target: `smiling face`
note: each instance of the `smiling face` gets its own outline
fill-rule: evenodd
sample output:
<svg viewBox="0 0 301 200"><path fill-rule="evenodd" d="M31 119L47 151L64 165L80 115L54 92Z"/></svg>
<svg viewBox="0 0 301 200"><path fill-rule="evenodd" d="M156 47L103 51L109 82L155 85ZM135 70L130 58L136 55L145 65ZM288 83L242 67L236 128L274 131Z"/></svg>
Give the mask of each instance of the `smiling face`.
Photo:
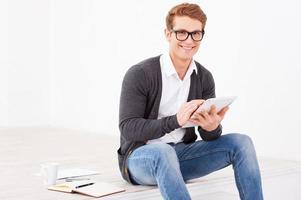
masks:
<svg viewBox="0 0 301 200"><path fill-rule="evenodd" d="M195 41L191 38L191 34L185 41L179 41L176 37L176 33L172 31L173 30L176 31L180 30L190 32L201 31L203 30L203 26L201 22L199 20L195 19L185 16L175 16L174 20L173 21L173 26L171 31L166 29L165 32L166 37L169 43L169 52L172 59L173 60L179 60L182 62L190 62L191 60L198 50L200 45L200 42Z"/></svg>

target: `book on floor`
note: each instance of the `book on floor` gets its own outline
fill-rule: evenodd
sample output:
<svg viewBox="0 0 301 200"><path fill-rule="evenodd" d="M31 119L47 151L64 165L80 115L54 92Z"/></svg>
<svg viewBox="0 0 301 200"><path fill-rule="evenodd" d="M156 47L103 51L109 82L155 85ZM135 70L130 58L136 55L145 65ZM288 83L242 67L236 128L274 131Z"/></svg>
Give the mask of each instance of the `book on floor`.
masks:
<svg viewBox="0 0 301 200"><path fill-rule="evenodd" d="M47 189L51 190L56 191L71 193L77 193L94 197L101 197L125 191L125 189L119 187L109 183L104 182L88 181L84 180L86 181L79 181L67 182L54 185L48 187Z"/></svg>

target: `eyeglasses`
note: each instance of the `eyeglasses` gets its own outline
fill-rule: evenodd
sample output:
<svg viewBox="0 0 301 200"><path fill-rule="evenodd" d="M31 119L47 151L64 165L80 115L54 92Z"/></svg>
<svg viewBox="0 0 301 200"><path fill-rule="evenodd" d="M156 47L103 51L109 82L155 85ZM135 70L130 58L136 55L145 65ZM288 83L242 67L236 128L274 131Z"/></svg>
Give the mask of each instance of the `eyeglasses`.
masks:
<svg viewBox="0 0 301 200"><path fill-rule="evenodd" d="M204 30L200 31L197 31L189 32L185 30L170 30L175 33L176 37L176 39L180 41L184 41L188 39L189 36L191 36L192 40L193 40L198 42L202 40L205 33L205 31Z"/></svg>

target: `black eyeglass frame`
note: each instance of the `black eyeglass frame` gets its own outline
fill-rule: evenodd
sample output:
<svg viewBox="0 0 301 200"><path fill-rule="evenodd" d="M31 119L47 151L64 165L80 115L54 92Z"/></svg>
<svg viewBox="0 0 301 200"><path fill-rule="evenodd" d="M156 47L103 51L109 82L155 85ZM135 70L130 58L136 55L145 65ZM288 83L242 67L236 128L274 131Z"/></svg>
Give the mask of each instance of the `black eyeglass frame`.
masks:
<svg viewBox="0 0 301 200"><path fill-rule="evenodd" d="M198 31L189 32L185 30L176 30L172 29L171 32L175 33L176 39L179 41L183 41L187 40L190 35L192 39L193 40L197 42L201 41L203 39L205 32L204 30ZM180 32L184 32L188 33L186 38L183 40L178 39L178 33ZM193 34L198 32L201 32L202 34L202 36L200 40L196 40L193 38Z"/></svg>

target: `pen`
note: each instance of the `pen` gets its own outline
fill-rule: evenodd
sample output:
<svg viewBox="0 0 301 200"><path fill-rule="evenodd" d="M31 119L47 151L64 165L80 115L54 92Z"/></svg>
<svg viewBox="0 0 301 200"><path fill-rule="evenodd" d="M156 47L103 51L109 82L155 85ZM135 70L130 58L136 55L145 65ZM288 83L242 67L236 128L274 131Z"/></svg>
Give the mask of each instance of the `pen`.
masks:
<svg viewBox="0 0 301 200"><path fill-rule="evenodd" d="M95 183L89 183L87 184L80 185L75 187L76 189L79 188L92 185Z"/></svg>

